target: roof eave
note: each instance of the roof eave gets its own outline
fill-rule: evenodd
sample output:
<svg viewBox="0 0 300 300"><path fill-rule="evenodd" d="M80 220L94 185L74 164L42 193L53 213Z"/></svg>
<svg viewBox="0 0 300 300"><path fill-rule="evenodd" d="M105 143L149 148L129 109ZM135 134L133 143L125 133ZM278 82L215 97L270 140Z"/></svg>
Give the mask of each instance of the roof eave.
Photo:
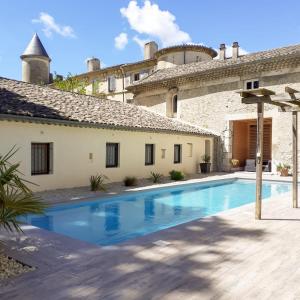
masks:
<svg viewBox="0 0 300 300"><path fill-rule="evenodd" d="M143 127L124 126L118 125L108 124L92 123L84 121L83 122L74 120L52 119L48 118L36 117L8 114L0 114L0 120L3 120L21 122L35 123L51 125L69 126L73 127L92 128L107 129L116 130L135 131L148 132L169 133L174 134L189 135L209 137L217 137L217 135L213 133L201 133L185 131L153 128Z"/></svg>

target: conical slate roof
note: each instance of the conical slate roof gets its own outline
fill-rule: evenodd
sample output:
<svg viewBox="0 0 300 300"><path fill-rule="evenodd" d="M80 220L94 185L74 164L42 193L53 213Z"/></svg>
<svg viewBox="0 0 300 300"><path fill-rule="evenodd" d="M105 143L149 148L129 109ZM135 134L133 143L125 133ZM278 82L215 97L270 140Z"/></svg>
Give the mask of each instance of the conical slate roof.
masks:
<svg viewBox="0 0 300 300"><path fill-rule="evenodd" d="M36 32L25 50L21 56L21 58L28 56L40 56L48 58L50 61L50 58L47 53L37 34Z"/></svg>

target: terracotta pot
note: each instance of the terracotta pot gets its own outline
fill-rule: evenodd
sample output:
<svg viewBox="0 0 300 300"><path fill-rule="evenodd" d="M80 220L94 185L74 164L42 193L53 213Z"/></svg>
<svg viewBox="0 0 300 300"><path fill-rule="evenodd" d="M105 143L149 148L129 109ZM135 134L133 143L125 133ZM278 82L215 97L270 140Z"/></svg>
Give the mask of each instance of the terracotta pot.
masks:
<svg viewBox="0 0 300 300"><path fill-rule="evenodd" d="M280 176L288 176L288 171L290 171L286 168L282 168L284 169L281 169L280 174Z"/></svg>

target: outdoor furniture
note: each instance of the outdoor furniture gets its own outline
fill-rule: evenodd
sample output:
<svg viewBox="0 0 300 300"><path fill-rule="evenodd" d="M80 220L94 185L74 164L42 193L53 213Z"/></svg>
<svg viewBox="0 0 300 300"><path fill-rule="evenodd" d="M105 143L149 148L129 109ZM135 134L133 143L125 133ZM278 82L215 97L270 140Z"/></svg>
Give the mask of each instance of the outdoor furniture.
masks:
<svg viewBox="0 0 300 300"><path fill-rule="evenodd" d="M263 170L265 172L271 172L272 161L270 160L266 160L268 161L263 161L262 171Z"/></svg>
<svg viewBox="0 0 300 300"><path fill-rule="evenodd" d="M255 172L256 170L255 159L246 159L245 171L251 172Z"/></svg>

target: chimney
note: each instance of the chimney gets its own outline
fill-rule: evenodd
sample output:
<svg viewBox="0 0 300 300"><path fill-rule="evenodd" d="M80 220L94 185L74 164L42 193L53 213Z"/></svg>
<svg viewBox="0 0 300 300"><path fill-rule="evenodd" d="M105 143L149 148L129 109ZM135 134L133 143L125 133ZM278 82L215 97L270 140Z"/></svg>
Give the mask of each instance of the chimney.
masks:
<svg viewBox="0 0 300 300"><path fill-rule="evenodd" d="M237 59L239 56L239 46L238 42L233 42L232 49L232 57L233 59Z"/></svg>
<svg viewBox="0 0 300 300"><path fill-rule="evenodd" d="M221 60L225 60L226 58L226 47L224 43L222 43L221 45L220 43L220 47L219 58Z"/></svg>
<svg viewBox="0 0 300 300"><path fill-rule="evenodd" d="M158 49L158 46L156 42L152 41L147 43L144 46L144 60L150 59L154 58L154 56Z"/></svg>
<svg viewBox="0 0 300 300"><path fill-rule="evenodd" d="M95 57L91 58L90 58L86 60L87 64L87 71L90 72L96 71L100 70L100 60L97 58L93 58Z"/></svg>

